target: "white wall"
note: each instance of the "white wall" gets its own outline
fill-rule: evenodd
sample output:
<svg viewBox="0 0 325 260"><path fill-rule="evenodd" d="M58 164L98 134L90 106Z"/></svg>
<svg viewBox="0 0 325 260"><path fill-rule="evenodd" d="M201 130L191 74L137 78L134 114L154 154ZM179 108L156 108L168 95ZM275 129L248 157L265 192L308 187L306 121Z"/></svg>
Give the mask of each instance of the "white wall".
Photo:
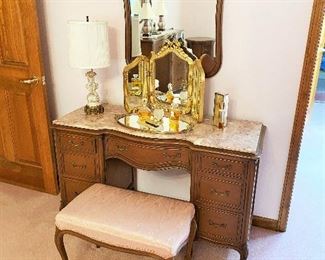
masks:
<svg viewBox="0 0 325 260"><path fill-rule="evenodd" d="M257 120L263 122L267 127L267 131L258 181L255 214L277 220L292 127L307 36L312 4L311 0L282 1L278 0L225 0L224 17L224 57L222 69L217 75L207 81L205 112L212 115L214 91L230 93L230 117L240 119ZM87 14L92 18L105 20L109 22L112 65L107 69L98 70L99 80L102 84L100 93L103 99L113 104L123 104L122 81L122 71L124 64L124 17L122 0L39 0L40 17L43 35L42 36L52 117L53 119L85 104L84 72L69 68L67 56L67 19L83 19ZM206 36L214 30L210 13L215 13L207 6L214 6L214 0L169 0L168 5L175 5L169 19L179 23L189 36ZM174 195L181 198L189 197L189 177L178 173L174 182L161 172L149 176L147 172L139 171L139 188ZM202 15L202 20L198 20L198 15ZM198 6L202 1L202 7Z"/></svg>

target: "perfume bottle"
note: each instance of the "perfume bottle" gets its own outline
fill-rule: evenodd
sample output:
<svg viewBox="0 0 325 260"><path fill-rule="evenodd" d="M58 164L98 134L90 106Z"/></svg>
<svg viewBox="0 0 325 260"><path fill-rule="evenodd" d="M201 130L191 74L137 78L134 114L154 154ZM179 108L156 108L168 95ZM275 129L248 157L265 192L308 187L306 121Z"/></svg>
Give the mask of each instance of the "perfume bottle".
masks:
<svg viewBox="0 0 325 260"><path fill-rule="evenodd" d="M186 104L186 103L188 99L188 93L187 86L186 82L183 82L182 87L182 89L180 93L180 100L182 105Z"/></svg>
<svg viewBox="0 0 325 260"><path fill-rule="evenodd" d="M177 98L175 98L171 106L170 111L169 125L170 131L174 132L178 132L179 130L179 120L181 115L181 111L179 106L180 102L181 101Z"/></svg>
<svg viewBox="0 0 325 260"><path fill-rule="evenodd" d="M164 109L156 105L155 107L154 105L153 114L152 112L154 120L157 122L161 122L164 116Z"/></svg>
<svg viewBox="0 0 325 260"><path fill-rule="evenodd" d="M137 96L141 95L142 84L138 74L133 74L133 76L131 80L131 84L128 86L130 86L129 89L131 95Z"/></svg>
<svg viewBox="0 0 325 260"><path fill-rule="evenodd" d="M147 107L147 100L148 99L144 98L142 100L142 107L141 105L138 109L138 113L137 111L139 118L140 121L145 121L150 118L151 114L151 110Z"/></svg>
<svg viewBox="0 0 325 260"><path fill-rule="evenodd" d="M171 104L170 115L170 119L175 121L179 121L181 113L180 104L181 103L179 99L177 98L176 97L173 101L172 106Z"/></svg>
<svg viewBox="0 0 325 260"><path fill-rule="evenodd" d="M228 94L222 95L224 94L215 93L214 108L213 124L219 128L222 129L227 126L228 107L229 100L229 96Z"/></svg>
<svg viewBox="0 0 325 260"><path fill-rule="evenodd" d="M169 83L168 86L168 90L166 94L166 102L171 104L172 103L174 98L173 87L171 83Z"/></svg>

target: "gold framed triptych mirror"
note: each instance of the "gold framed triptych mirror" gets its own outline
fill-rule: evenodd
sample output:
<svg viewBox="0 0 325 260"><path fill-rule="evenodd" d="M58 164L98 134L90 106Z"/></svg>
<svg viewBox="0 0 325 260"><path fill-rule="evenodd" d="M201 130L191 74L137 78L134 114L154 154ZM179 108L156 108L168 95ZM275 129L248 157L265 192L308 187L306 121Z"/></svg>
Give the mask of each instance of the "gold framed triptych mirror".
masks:
<svg viewBox="0 0 325 260"><path fill-rule="evenodd" d="M125 110L129 113L133 113L140 107L144 105L152 109L158 108L168 112L173 104L177 104L182 115L188 116L197 122L203 121L203 110L204 90L205 78L203 69L199 59L192 59L183 49L180 42L176 41L167 41L158 53L153 52L150 59L143 55L139 56L124 68L123 74L124 88L124 102ZM176 78L170 78L171 82L166 85L161 83L157 78L157 70L164 60L167 59L177 63L177 66L181 68L182 74L177 74ZM168 75L174 75L173 73Z"/></svg>

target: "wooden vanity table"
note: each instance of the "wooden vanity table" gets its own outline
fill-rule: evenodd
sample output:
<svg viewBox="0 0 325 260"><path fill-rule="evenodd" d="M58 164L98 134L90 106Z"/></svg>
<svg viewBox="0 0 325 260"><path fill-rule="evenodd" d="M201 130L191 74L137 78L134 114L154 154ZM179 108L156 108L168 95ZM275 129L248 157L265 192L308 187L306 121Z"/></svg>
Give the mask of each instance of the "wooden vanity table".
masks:
<svg viewBox="0 0 325 260"><path fill-rule="evenodd" d="M208 120L196 125L192 131L185 133L172 135L164 134L155 134L133 130L119 125L115 119L116 115L124 113L123 106L105 105L105 113L97 116L86 116L81 108L53 122L55 136L56 154L61 188L62 206L66 205L76 196L94 183L106 183L106 171L110 166L111 160L119 159L133 167L148 170L158 170L172 168L185 168L191 175L191 201L196 206L198 226L198 236L224 246L230 247L240 252L241 259L246 259L248 254L247 245L251 225L257 174L265 128L261 123L246 121L229 121L228 127L223 130L217 128Z"/></svg>

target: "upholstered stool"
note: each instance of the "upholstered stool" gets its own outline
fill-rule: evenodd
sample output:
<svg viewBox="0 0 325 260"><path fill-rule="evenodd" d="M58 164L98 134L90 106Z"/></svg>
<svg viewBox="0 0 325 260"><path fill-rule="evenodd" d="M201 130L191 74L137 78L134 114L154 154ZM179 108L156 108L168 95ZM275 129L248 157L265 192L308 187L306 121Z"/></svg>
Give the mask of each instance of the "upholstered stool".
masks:
<svg viewBox="0 0 325 260"><path fill-rule="evenodd" d="M196 224L194 218L195 210L193 204L178 200L140 192L127 190L101 184L94 184L78 196L57 214L56 219L56 227L55 242L61 256L64 260L68 259L63 242L63 238L64 234L70 234L104 247L141 255L151 256L160 259L173 259L187 242L186 259L191 259L193 241L195 236L196 228Z"/></svg>

